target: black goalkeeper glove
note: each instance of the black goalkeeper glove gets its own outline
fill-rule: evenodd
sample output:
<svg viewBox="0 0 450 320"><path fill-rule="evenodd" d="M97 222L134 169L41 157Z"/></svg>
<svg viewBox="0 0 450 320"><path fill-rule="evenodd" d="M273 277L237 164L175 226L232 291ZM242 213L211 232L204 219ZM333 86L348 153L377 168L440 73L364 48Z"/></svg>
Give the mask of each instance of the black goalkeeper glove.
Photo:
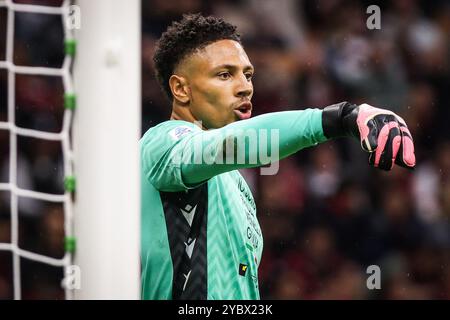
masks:
<svg viewBox="0 0 450 320"><path fill-rule="evenodd" d="M395 164L410 169L414 168L416 162L415 157L413 139L409 130L405 122L402 118L391 111L373 107L367 104L362 104L358 106L345 102L334 104L323 109L322 118L323 130L326 137L331 138L350 136L356 137L360 140L362 149L370 153L369 164L375 167L385 170L391 170Z"/></svg>

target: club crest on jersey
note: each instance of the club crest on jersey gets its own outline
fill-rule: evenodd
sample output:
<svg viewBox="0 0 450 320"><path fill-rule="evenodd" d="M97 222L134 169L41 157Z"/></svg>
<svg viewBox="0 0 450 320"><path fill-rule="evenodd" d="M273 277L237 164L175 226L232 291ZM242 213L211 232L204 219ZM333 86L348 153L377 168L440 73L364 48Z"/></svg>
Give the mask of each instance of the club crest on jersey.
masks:
<svg viewBox="0 0 450 320"><path fill-rule="evenodd" d="M179 126L170 131L169 134L174 140L178 140L190 132L193 132L192 128L191 128L187 126Z"/></svg>

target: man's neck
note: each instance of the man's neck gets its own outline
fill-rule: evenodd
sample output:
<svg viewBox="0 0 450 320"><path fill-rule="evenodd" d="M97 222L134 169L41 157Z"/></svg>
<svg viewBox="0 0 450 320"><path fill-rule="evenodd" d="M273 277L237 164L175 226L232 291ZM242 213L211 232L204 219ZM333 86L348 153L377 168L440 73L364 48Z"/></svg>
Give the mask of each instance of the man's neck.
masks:
<svg viewBox="0 0 450 320"><path fill-rule="evenodd" d="M198 126L203 130L207 130L207 128L206 128L202 125L201 120L196 119L194 115L191 112L190 108L186 106L181 106L177 105L174 103L172 107L172 112L170 118L170 120L181 120L189 122L194 123Z"/></svg>

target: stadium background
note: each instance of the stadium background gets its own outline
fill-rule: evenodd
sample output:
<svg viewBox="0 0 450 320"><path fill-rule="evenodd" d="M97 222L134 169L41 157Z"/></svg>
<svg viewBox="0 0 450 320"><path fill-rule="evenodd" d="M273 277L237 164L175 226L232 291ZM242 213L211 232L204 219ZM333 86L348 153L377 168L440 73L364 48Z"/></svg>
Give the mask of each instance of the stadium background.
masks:
<svg viewBox="0 0 450 320"><path fill-rule="evenodd" d="M218 1L186 0L142 0L142 131L170 117L170 106L161 93L154 77L152 58L156 41L168 24L188 11L218 15L237 25L243 37L244 46L256 70L254 81L254 114L322 106L345 100L389 108L404 117L415 139L417 168L412 172L397 168L387 173L368 168L366 156L355 141L340 139L304 151L280 162L280 172L274 176L259 176L259 170L242 170L253 192L264 237L264 251L259 273L262 299L450 299L450 293L450 111L450 3L446 1L394 1L389 5L381 3L381 30L367 30L366 7L377 2L367 1L252 0ZM56 132L61 129L63 109L62 85L60 79L36 76L18 76L16 84L17 126ZM60 18L43 15L16 14L14 64L60 67L63 57L63 36ZM62 207L23 199L20 204L20 248L60 258L64 255ZM61 152L58 144L27 138L19 138L19 186L42 192L63 193ZM60 286L63 270L22 259L22 286L24 299L61 299L65 295ZM10 253L0 251L0 299L12 299L12 258ZM10 242L9 194L0 191L0 242ZM0 129L0 182L8 182L9 134ZM366 268L373 263L381 267L382 290L368 290ZM0 121L6 121L7 89L7 72L0 68ZM5 57L6 10L0 8L0 61ZM28 1L14 2L53 5L61 5L58 0Z"/></svg>

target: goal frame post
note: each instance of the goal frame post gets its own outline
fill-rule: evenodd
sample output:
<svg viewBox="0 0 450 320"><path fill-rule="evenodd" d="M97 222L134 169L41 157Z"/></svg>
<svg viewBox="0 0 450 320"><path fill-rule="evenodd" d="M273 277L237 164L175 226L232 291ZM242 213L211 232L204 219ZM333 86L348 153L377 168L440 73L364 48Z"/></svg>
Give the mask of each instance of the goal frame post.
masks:
<svg viewBox="0 0 450 320"><path fill-rule="evenodd" d="M76 180L76 188L74 208L74 232L76 239L76 249L73 262L80 270L80 288L73 291L76 299L140 299L140 167L138 142L141 132L141 0L79 0L74 3L80 7L80 28L74 32L77 45L74 66L74 88L76 96L76 107L73 126L74 172Z"/></svg>

